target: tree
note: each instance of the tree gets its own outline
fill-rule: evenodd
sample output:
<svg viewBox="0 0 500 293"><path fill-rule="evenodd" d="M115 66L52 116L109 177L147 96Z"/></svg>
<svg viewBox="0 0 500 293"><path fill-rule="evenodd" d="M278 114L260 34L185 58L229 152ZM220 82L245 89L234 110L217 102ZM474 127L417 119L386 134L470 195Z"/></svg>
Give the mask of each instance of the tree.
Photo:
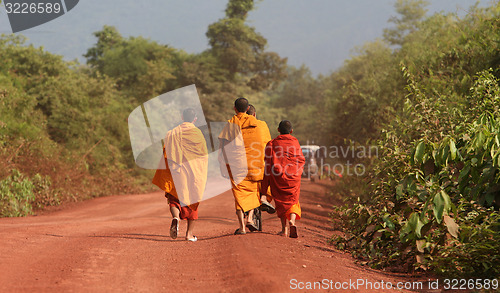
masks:
<svg viewBox="0 0 500 293"><path fill-rule="evenodd" d="M209 39L209 43L212 48L212 52L218 59L221 64L228 72L228 77L233 77L237 73L247 74L253 71L253 67L258 56L262 53L267 42L265 38L254 30L255 29L244 24L244 19L236 18L225 18L209 26L207 33Z"/></svg>
<svg viewBox="0 0 500 293"><path fill-rule="evenodd" d="M361 143L379 136L379 132L384 123L391 120L395 110L400 107L401 97L404 85L399 77L398 62L393 56L392 50L383 42L376 41L364 45L359 51L359 55L353 57L345 63L343 67L329 76L326 80L327 84L325 94L326 104L324 108L328 114L329 122L326 126L333 137L331 143L342 144L345 138Z"/></svg>
<svg viewBox="0 0 500 293"><path fill-rule="evenodd" d="M418 27L418 24L422 21L425 16L427 11L425 7L429 3L424 0L397 0L394 6L396 10L400 17L391 17L388 22L393 23L397 26L394 28L386 28L383 33L384 37L390 44L395 45L402 45L404 42L405 36L412 32L416 31Z"/></svg>
<svg viewBox="0 0 500 293"><path fill-rule="evenodd" d="M104 26L102 30L94 33L98 39L96 44L91 48L87 52L84 56L87 57L87 64L100 73L111 77L115 79L119 89L123 90L137 101L145 101L155 96L175 88L175 86L170 83L176 79L174 72L178 70L178 60L180 52L166 45L162 45L150 40L139 37L131 37L125 40L114 27Z"/></svg>
<svg viewBox="0 0 500 293"><path fill-rule="evenodd" d="M405 36L399 34L401 48L396 51L348 61L366 77L354 79L356 87L347 96L346 101L355 100L355 106L364 100L370 101L374 93L381 97L385 95L403 103L396 105L394 114L384 121L380 138L376 143L381 152L368 169L367 176L346 181L344 194L350 196L352 187L365 182L369 182L353 196L353 204L340 209L339 217L344 217L345 239L338 241L339 247L351 249L372 267L404 267L427 270L449 277L463 278L497 276L500 272L498 256L500 237L498 226L500 219L499 209L500 171L499 129L500 125L499 81L492 75L499 70L493 66L498 58L499 46L498 20L500 11L498 6L484 9L472 8L470 14L461 19L453 14L436 14L415 25L416 30ZM375 104L365 103L362 108L350 112L366 111L364 115L353 120L371 116L365 109L379 111ZM384 76L386 72L394 72L394 67L399 67L405 82L402 86L397 77ZM382 63L374 69L361 68L365 64L372 65L371 59ZM390 85L385 89L377 87ZM336 190L344 188L339 184Z"/></svg>
<svg viewBox="0 0 500 293"><path fill-rule="evenodd" d="M233 82L240 78L253 89L260 90L269 87L273 82L281 80L284 76L284 72L286 63L286 59L281 59L277 53L265 53L267 41L262 35L256 32L254 28L245 24L248 13L254 8L254 0L229 0L226 10L226 16L215 23L211 24L208 28L206 35L209 40L212 55L216 57L222 68L226 70L226 77Z"/></svg>
<svg viewBox="0 0 500 293"><path fill-rule="evenodd" d="M102 57L104 56L105 52L119 45L123 42L123 38L116 28L112 26L105 25L101 31L94 32L94 36L98 39L96 45L88 49L86 54L82 55L87 58L87 64L102 70L103 62Z"/></svg>

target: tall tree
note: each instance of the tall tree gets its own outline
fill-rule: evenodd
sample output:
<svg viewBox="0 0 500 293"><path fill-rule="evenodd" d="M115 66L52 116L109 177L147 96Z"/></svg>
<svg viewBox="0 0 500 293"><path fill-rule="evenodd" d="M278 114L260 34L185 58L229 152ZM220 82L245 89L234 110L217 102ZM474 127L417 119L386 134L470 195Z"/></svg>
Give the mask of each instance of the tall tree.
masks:
<svg viewBox="0 0 500 293"><path fill-rule="evenodd" d="M252 27L245 24L248 14L254 7L254 0L229 0L225 11L227 16L215 23L211 24L208 28L206 35L209 40L211 48L211 53L217 58L219 63L227 72L227 78L234 82L239 76L252 88L258 90L265 88L284 77L284 73L286 66L286 59L281 59L277 53L265 52L267 40Z"/></svg>
<svg viewBox="0 0 500 293"><path fill-rule="evenodd" d="M405 36L412 32L416 31L419 23L423 20L427 12L425 8L428 4L428 2L424 0L397 0L394 6L396 11L399 15L399 17L392 16L388 21L389 22L395 24L395 28L386 28L383 33L384 39L393 45L402 45L404 41Z"/></svg>
<svg viewBox="0 0 500 293"><path fill-rule="evenodd" d="M112 26L105 25L101 31L94 32L94 35L97 39L97 43L92 47L88 49L86 54L82 55L87 58L87 64L98 68L100 70L103 64L102 58L106 51L110 50L114 47L119 45L123 42L123 38L116 28Z"/></svg>
<svg viewBox="0 0 500 293"><path fill-rule="evenodd" d="M125 90L127 94L133 96L135 100L144 101L171 89L175 86L171 84L176 78L173 73L179 68L178 61L180 52L166 45L162 45L148 39L137 37L123 38L117 30L111 26L104 26L102 30L94 33L98 40L96 44L84 55L87 59L87 64L99 72L115 79L119 89Z"/></svg>

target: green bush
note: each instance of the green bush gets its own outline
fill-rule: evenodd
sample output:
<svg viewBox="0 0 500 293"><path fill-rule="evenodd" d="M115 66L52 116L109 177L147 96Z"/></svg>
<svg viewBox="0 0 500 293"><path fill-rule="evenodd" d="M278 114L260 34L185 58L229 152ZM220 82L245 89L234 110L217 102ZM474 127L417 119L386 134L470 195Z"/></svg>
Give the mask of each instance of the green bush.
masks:
<svg viewBox="0 0 500 293"><path fill-rule="evenodd" d="M32 204L35 199L35 194L34 192L35 186L29 178L25 178L19 171L14 169L12 171L10 176L0 182L0 215L3 217L16 217L29 215L33 213L33 209Z"/></svg>
<svg viewBox="0 0 500 293"><path fill-rule="evenodd" d="M5 217L18 217L32 215L35 209L41 209L45 207L58 205L61 203L60 196L61 191L51 187L52 184L49 176L41 176L40 174L36 174L31 178L24 175L16 169L13 169L8 177L0 181L0 216Z"/></svg>
<svg viewBox="0 0 500 293"><path fill-rule="evenodd" d="M354 60L365 59L367 70L360 69L358 83L366 79L370 88L382 90L369 92L362 96L370 99L373 95L388 98L387 102L380 98L374 115L387 113L379 133L374 133L373 137L380 137L376 143L380 150L380 155L369 168L366 177L349 179L353 184L339 190L351 202L335 211L334 215L344 233L331 241L339 248L349 250L364 263L376 268L389 267L403 271L424 270L447 276L492 278L500 275L500 263L498 253L500 249L500 160L500 91L498 83L500 72L498 53L500 49L499 37L500 5L494 2L489 8L471 7L468 14L461 19L454 14L436 14L414 23L413 30L398 39L398 48L388 54L384 63L372 62L368 50ZM367 87L363 86L359 91L357 87L338 87L336 96L352 93L357 94ZM362 108L369 104L360 99L355 106ZM338 80L352 80L338 72ZM395 75L398 62L403 74ZM360 123L354 114L350 123ZM337 122L344 130L349 127Z"/></svg>
<svg viewBox="0 0 500 293"><path fill-rule="evenodd" d="M409 96L406 102L405 121L413 121L413 124L398 124L391 130L386 132L385 137L381 142L384 152L372 173L372 196L365 200L359 199L352 204L337 209L337 215L343 218L345 237L337 237L334 241L338 247L352 250L354 255L361 258L374 267L407 265L449 276L476 277L491 277L500 275L500 215L498 211L500 203L500 88L494 76L488 70L478 74L470 96L462 99L463 103L452 111L446 111L441 99L429 98L422 93L409 70L403 67L408 83Z"/></svg>
<svg viewBox="0 0 500 293"><path fill-rule="evenodd" d="M56 206L62 203L60 198L62 191L56 188L53 188L51 180L49 176L42 176L39 174L35 174L32 179L34 187L34 192L36 196L34 204L37 209L42 209L49 206Z"/></svg>

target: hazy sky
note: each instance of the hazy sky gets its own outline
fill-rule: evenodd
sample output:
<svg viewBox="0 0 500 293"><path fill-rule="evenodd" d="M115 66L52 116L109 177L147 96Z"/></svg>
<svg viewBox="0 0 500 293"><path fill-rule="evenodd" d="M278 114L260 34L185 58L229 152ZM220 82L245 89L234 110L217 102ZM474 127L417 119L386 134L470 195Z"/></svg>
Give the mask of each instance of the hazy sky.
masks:
<svg viewBox="0 0 500 293"><path fill-rule="evenodd" d="M381 36L383 28L388 27L387 19L394 15L393 0L265 0L257 3L256 9L249 16L249 23L268 40L268 49L288 58L288 63L295 66L306 64L314 74L327 74L340 67L345 59L349 57L355 47ZM82 0L72 11L53 21L20 33L26 36L36 46L42 46L51 52L63 55L68 60L76 58L83 62L82 54L96 42L92 33L101 29L103 25L115 25L124 36L142 36L191 53L198 53L209 47L205 34L208 25L223 17L227 0ZM432 0L429 9L429 14L439 11L454 12L464 15L475 0ZM4 7L0 7L0 33L11 33ZM480 3L491 3L484 0Z"/></svg>

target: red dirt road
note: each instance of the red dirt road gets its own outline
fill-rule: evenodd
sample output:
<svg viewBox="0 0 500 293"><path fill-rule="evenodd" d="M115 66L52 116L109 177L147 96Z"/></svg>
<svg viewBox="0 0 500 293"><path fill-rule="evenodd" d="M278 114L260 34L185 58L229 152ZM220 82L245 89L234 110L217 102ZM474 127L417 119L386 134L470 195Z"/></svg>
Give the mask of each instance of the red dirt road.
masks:
<svg viewBox="0 0 500 293"><path fill-rule="evenodd" d="M200 204L200 218L194 230L200 241L193 243L185 241L183 236L172 241L168 231L171 220L163 193L106 197L92 200L55 212L27 218L0 218L0 292L219 292L400 292L408 292L404 290L370 290L363 286L354 287L348 283L363 280L373 282L391 282L395 287L397 282L409 280L367 269L355 264L349 255L332 249L326 241L333 234L328 216L331 209L325 185L303 181L301 203L304 218L298 222L299 239L291 239L275 235L280 229L279 219L274 215L264 214L263 219L263 232L236 236L232 234L237 227L232 195L228 192ZM330 281L331 289L316 287L316 290L306 290L309 282L320 282L324 279ZM335 282L344 283L345 290L335 290ZM180 227L180 235L184 236L186 224L183 220Z"/></svg>

